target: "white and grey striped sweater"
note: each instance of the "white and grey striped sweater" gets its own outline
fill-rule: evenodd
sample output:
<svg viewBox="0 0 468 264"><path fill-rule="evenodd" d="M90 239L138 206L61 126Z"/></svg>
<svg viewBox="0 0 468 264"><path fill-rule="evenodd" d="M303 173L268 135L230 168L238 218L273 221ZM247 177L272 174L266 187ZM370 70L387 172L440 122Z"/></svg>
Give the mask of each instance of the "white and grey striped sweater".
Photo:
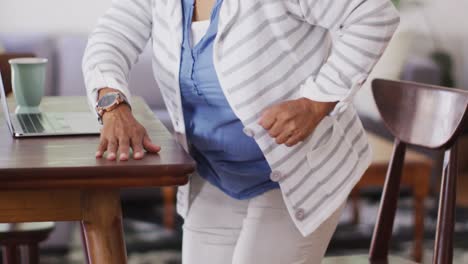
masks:
<svg viewBox="0 0 468 264"><path fill-rule="evenodd" d="M361 123L352 104L352 99L385 49L399 22L399 14L389 0L224 0L220 12L219 30L214 45L214 64L224 93L234 112L244 125L246 134L254 137L264 154L273 171L271 179L280 183L284 199L293 220L302 234L307 235L314 231L347 197L370 163L372 155ZM182 33L182 9L180 0L114 0L113 5L101 19L90 38L83 62L83 69L90 103L94 105L98 88L107 87L119 89L129 97L128 82L128 73L149 40L153 48L153 72L162 93L176 132L185 133L178 79ZM257 123L260 113L267 107L286 100L305 97L318 101L340 101L332 113L323 120L308 139L293 147L278 145ZM178 212L185 217L190 203L190 184L178 189Z"/></svg>

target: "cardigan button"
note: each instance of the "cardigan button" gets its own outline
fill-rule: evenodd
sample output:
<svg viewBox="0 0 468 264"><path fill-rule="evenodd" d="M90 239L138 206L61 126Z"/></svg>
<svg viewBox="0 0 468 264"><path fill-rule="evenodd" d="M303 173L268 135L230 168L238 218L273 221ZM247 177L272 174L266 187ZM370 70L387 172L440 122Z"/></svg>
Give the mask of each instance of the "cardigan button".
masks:
<svg viewBox="0 0 468 264"><path fill-rule="evenodd" d="M248 128L244 128L243 130L244 134L248 136L249 137L253 138L255 135L255 133L252 129Z"/></svg>
<svg viewBox="0 0 468 264"><path fill-rule="evenodd" d="M297 220L301 221L305 219L305 213L304 209L300 208L296 210L295 216Z"/></svg>
<svg viewBox="0 0 468 264"><path fill-rule="evenodd" d="M280 171L272 171L270 175L270 179L274 182L279 182L281 179L283 175Z"/></svg>

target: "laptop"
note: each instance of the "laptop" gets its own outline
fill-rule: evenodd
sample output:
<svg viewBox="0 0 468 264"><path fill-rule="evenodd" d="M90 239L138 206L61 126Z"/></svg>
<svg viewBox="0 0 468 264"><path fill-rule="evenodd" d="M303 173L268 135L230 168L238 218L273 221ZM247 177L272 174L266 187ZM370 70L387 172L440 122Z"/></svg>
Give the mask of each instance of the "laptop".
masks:
<svg viewBox="0 0 468 264"><path fill-rule="evenodd" d="M96 135L100 134L100 126L95 115L90 112L52 112L34 113L20 114L10 113L7 101L2 77L0 72L0 98L6 122L13 137L17 138L28 137L61 136L90 135Z"/></svg>

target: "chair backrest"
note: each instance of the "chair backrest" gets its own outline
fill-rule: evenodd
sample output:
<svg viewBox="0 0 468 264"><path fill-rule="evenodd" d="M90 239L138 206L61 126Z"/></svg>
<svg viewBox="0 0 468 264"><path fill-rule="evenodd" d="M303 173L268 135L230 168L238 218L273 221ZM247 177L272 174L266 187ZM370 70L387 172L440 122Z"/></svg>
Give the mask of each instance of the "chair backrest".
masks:
<svg viewBox="0 0 468 264"><path fill-rule="evenodd" d="M35 55L30 53L8 53L4 54L0 54L0 71L2 75L3 79L3 82L5 90L5 94L9 94L12 90L11 79L11 69L8 61L11 59L27 57L35 57Z"/></svg>
<svg viewBox="0 0 468 264"><path fill-rule="evenodd" d="M432 149L441 148L445 150L443 176L441 182L441 186L434 253L434 264L447 264L452 263L453 251L453 238L455 219L456 184L457 172L457 144L454 144L468 120L468 92L460 90L411 82L406 82L377 79L372 82L372 89L377 107L386 125L395 138L395 145L387 174L376 224L372 239L369 258L374 262L381 261L386 262L399 195L400 184L406 148L407 144L416 145Z"/></svg>
<svg viewBox="0 0 468 264"><path fill-rule="evenodd" d="M468 117L468 91L424 84L411 82L406 82L377 79L372 82L372 89L376 104L384 122L392 134L397 138L403 142L433 149L440 148L445 148L451 145L452 141L462 129L462 125Z"/></svg>

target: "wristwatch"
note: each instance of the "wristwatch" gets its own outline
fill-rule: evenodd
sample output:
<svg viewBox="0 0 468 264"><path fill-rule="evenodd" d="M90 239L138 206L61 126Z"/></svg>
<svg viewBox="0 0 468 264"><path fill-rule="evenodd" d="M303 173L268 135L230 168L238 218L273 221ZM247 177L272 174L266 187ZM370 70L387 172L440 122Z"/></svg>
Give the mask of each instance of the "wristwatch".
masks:
<svg viewBox="0 0 468 264"><path fill-rule="evenodd" d="M103 116L105 112L109 112L113 110L122 104L126 104L131 108L129 103L126 97L123 93L117 92L112 92L106 94L100 98L96 104L96 111L98 115L98 120L101 125L103 124L102 119Z"/></svg>

